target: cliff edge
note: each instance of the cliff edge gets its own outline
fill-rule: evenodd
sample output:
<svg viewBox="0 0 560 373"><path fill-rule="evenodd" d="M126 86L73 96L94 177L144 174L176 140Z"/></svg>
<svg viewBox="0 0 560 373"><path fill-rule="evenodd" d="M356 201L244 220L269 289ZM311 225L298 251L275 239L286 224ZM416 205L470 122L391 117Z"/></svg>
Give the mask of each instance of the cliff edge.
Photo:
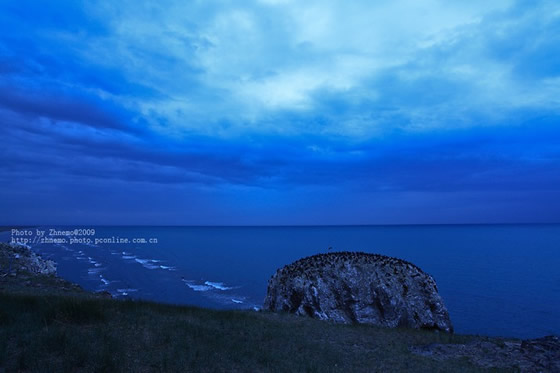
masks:
<svg viewBox="0 0 560 373"><path fill-rule="evenodd" d="M103 292L95 293L86 291L79 286L57 276L57 267L54 261L45 259L31 250L30 248L24 245L16 245L0 243L0 294L25 294L38 295L43 294L53 295L57 294L62 295L73 295L77 296L110 298L112 296L107 292Z"/></svg>
<svg viewBox="0 0 560 373"><path fill-rule="evenodd" d="M40 275L56 275L57 270L55 261L45 260L31 250L27 246L21 245L11 245L3 243L0 243L0 276L17 276L18 273L23 272Z"/></svg>

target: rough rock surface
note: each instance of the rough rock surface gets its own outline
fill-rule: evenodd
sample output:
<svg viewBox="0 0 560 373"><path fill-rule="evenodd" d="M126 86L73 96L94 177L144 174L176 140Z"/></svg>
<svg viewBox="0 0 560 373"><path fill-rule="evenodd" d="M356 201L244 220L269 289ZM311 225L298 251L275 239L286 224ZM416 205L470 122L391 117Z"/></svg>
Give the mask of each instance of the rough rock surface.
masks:
<svg viewBox="0 0 560 373"><path fill-rule="evenodd" d="M411 347L413 353L439 360L466 358L472 362L484 368L507 368L518 369L523 372L560 372L560 339L554 335L541 338L519 341L506 341L498 342L494 340L482 341L476 341L466 344L435 344L423 347Z"/></svg>
<svg viewBox="0 0 560 373"><path fill-rule="evenodd" d="M406 261L381 255L355 252L335 252L326 254L321 254L301 259L278 270L269 280L267 294L264 304L264 309L274 311L284 311L301 315L306 315L319 319L347 323L367 323L390 327L402 326L407 327L433 329L449 332L453 331L448 312L439 294L434 279L416 266Z"/></svg>
<svg viewBox="0 0 560 373"><path fill-rule="evenodd" d="M50 260L46 260L37 255L28 247L23 245L0 243L0 293L6 293L40 295L63 295L80 296L100 298L112 298L111 294L105 291L93 293L82 289L79 285L72 283L57 276L56 263Z"/></svg>
<svg viewBox="0 0 560 373"><path fill-rule="evenodd" d="M36 274L51 275L55 275L57 270L55 262L43 259L32 251L27 247L22 245L11 245L0 243L0 273L7 275L10 274L14 275L21 271L24 271Z"/></svg>

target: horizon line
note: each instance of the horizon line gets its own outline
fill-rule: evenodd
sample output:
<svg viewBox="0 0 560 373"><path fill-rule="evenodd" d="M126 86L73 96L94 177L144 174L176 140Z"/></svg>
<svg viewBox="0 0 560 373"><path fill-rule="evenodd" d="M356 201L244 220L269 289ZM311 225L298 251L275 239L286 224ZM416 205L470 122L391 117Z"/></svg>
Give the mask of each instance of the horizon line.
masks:
<svg viewBox="0 0 560 373"><path fill-rule="evenodd" d="M352 227L387 227L410 226L504 226L527 225L560 225L560 222L528 222L523 223L398 223L376 224L262 224L258 225L254 224L239 224L235 225L215 224L80 224L59 224L55 223L35 224L26 224L0 225L0 231L13 228L38 227L50 226L71 227L162 227L174 227L213 228L263 228L286 227Z"/></svg>

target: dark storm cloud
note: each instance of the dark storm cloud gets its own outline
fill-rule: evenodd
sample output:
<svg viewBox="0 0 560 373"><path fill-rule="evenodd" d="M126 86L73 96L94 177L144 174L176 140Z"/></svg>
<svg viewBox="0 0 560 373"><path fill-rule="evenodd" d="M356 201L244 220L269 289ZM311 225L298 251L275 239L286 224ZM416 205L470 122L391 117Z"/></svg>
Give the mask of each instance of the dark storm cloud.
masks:
<svg viewBox="0 0 560 373"><path fill-rule="evenodd" d="M555 1L428 4L421 18L410 12L412 1L399 0L386 7L360 0L350 7L336 0L320 3L290 3L246 2L241 6L233 3L133 2L52 2L46 7L8 0L0 6L0 127L3 133L0 149L0 203L24 206L20 217L36 213L46 218L57 200L76 215L80 201L97 195L87 209L101 221L112 215L111 206L119 206L123 220L139 212L138 200L157 197L158 203L150 205L150 216L165 215L168 222L190 206L222 216L222 221L271 221L324 222L332 208L351 221L367 222L377 205L392 213L391 222L422 220L427 211L447 211L439 220L457 215L457 221L471 221L492 215L493 221L518 219L559 218L553 199L560 188L559 9ZM188 217L196 223L196 211Z"/></svg>
<svg viewBox="0 0 560 373"><path fill-rule="evenodd" d="M89 103L87 99L74 96L70 96L60 93L38 93L22 92L14 87L0 87L0 106L28 117L32 119L39 117L50 119L56 121L65 121L78 123L97 128L101 128L120 129L128 131L134 130L131 126L118 119L116 115L112 114L107 107L102 109L102 103L98 100Z"/></svg>

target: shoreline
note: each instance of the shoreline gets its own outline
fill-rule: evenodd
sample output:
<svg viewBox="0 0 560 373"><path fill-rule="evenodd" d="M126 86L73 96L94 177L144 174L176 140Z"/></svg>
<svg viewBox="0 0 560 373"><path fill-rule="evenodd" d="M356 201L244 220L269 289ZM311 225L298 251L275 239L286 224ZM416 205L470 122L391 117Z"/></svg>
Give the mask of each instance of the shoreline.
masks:
<svg viewBox="0 0 560 373"><path fill-rule="evenodd" d="M505 328L501 328L499 333L493 333L490 330L487 334L482 331L477 330L477 328L465 328L464 326L460 332L463 333L475 335L482 335L494 338L506 338L529 339L539 338L543 336L550 335L560 335L556 329L556 328L546 328L533 329L538 330L541 332L529 333L524 333L518 334L514 333L510 334L505 332L506 330ZM88 286L88 284L84 285L88 288L88 291L95 292L99 292L107 290L115 297L120 296L113 289L100 286L96 287ZM180 301L177 303L172 300L162 299L164 300L153 300L159 302L166 304L178 304L189 305L188 299ZM16 244L16 245L29 248L32 252L36 252L38 255L41 251L45 255L45 253L40 246L34 245L30 247L24 244ZM208 307L214 309L241 309L237 307L229 307L219 304L215 306L209 305L202 305L202 307ZM59 260L61 259L52 253L54 252L49 252L47 256L57 258L54 260ZM251 304L258 304L258 299L254 299L256 300ZM71 262L62 261L62 263L67 265ZM159 260L154 260L155 262L159 262L161 258L155 257ZM146 300L151 301L151 298L142 298ZM542 324L545 325L556 325L549 322L549 324ZM200 281L201 286L204 286L204 282ZM381 255L388 256L383 254L369 254L374 255ZM247 307L247 309L254 309L254 307L250 306L252 307ZM318 254L310 254L313 255L320 255L325 253L320 253ZM84 284L84 283L83 283L78 280L78 283ZM120 280L116 280L111 282L117 282ZM195 283L193 279L192 281L193 284ZM10 245L10 243L3 243ZM93 253L89 255L94 256ZM113 258L108 256L111 260ZM140 260L144 262L144 259ZM100 264L96 264L96 268L97 266ZM103 279L99 280L103 282ZM192 285L194 286L198 286L200 285ZM188 282L192 280L190 280L185 282ZM232 302L236 303L235 301Z"/></svg>
<svg viewBox="0 0 560 373"><path fill-rule="evenodd" d="M394 329L364 325L343 325L297 316L279 313L246 311L221 311L189 306L176 306L144 301L116 300L106 294L89 292L56 276L55 272L41 273L40 269L45 267L44 263L35 268L28 268L17 273L5 275L5 260L0 268L0 298L0 302L16 303L30 299L35 299L34 303L42 304L48 299L64 304L70 302L80 309L82 301L103 310L107 308L115 309L117 313L126 315L131 304L140 309L153 307L167 310L163 314L173 314L179 321L185 311L195 309L211 322L216 318L244 317L249 324L254 323L271 327L280 320L311 328L315 334L328 329L332 343L338 344L350 330L364 336L383 335L383 341L392 340L402 351L394 359L411 359L411 356L418 356L426 365L435 362L437 367L447 366L450 371L468 371L473 368L520 369L524 371L535 371L552 372L560 368L560 342L557 337L551 336L529 340L523 340L512 338L499 338L458 334L446 336L442 333L429 332L415 329L398 328ZM228 328L234 327L229 321L221 326L222 333L228 333ZM359 347L341 347L351 354L358 353ZM70 329L75 333L84 333L79 323ZM471 368L455 366L458 361L468 361ZM161 315L157 313L154 323L165 322ZM30 259L34 255L30 249L18 248L22 252L27 249ZM0 244L0 251L6 254L6 244ZM62 325L71 325L67 321L61 320ZM106 327L102 322L97 327L102 329ZM257 343L248 337L247 343ZM84 312L89 314L88 307L84 306ZM150 330L155 326L143 326ZM87 303L92 301L101 303Z"/></svg>

